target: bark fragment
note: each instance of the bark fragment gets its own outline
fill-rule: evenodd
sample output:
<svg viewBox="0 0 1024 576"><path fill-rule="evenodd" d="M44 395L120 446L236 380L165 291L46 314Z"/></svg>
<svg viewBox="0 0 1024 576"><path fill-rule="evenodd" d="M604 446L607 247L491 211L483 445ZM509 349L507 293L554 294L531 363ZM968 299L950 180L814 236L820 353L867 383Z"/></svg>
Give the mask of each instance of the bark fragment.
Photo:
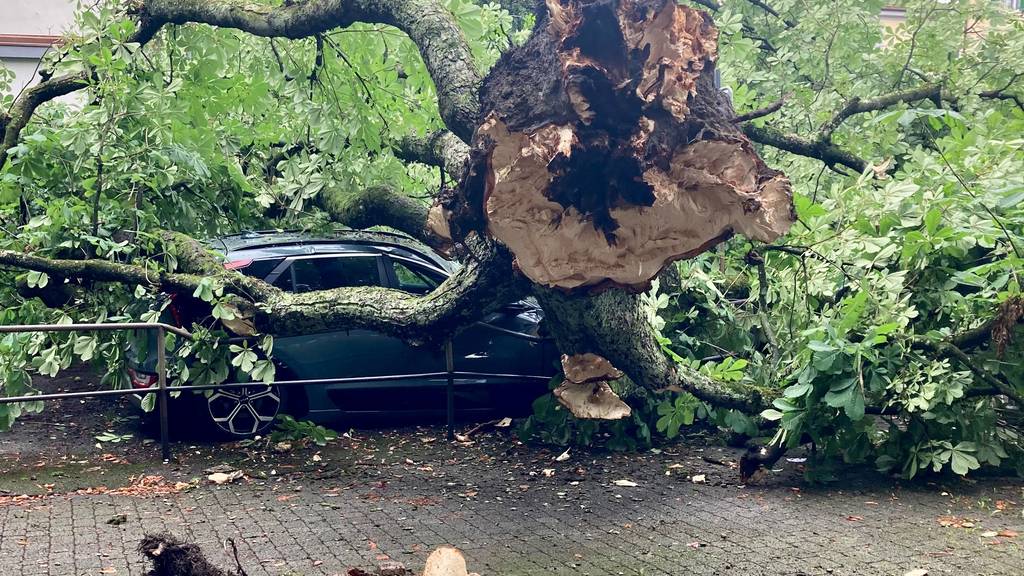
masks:
<svg viewBox="0 0 1024 576"><path fill-rule="evenodd" d="M607 381L622 378L623 373L617 369L606 359L593 353L563 355L561 361L566 381L553 391L558 400L578 418L614 420L629 417L632 409L614 393Z"/></svg>
<svg viewBox="0 0 1024 576"><path fill-rule="evenodd" d="M470 188L482 184L484 189L477 208L481 226L511 249L522 272L536 283L564 289L616 286L643 289L670 261L695 256L736 232L767 242L786 232L794 218L789 180L763 163L744 134L732 124L732 107L714 83L714 63L717 53L717 33L707 15L669 0L546 0L547 10L527 44L505 55L485 81L481 99L484 118L475 135L470 169L462 187L471 203Z"/></svg>
<svg viewBox="0 0 1024 576"><path fill-rule="evenodd" d="M567 380L574 383L581 384L590 383L602 380L614 380L622 377L623 373L612 365L607 359L592 353L570 355L562 354L561 361L563 372Z"/></svg>
<svg viewBox="0 0 1024 576"><path fill-rule="evenodd" d="M440 252L450 256L453 249L453 242L451 229L449 223L451 216L451 211L447 209L440 203L436 202L428 209L426 223L426 228L435 240L433 247Z"/></svg>
<svg viewBox="0 0 1024 576"><path fill-rule="evenodd" d="M570 410L575 417L583 419L615 420L631 416L631 408L615 394L607 381L601 381L581 384L567 381L552 391L561 404Z"/></svg>
<svg viewBox="0 0 1024 576"><path fill-rule="evenodd" d="M1011 343L1014 327L1024 316L1024 298L1016 297L1011 297L1002 303L998 309L991 333L992 340L996 345L996 358L1003 358L1007 348Z"/></svg>

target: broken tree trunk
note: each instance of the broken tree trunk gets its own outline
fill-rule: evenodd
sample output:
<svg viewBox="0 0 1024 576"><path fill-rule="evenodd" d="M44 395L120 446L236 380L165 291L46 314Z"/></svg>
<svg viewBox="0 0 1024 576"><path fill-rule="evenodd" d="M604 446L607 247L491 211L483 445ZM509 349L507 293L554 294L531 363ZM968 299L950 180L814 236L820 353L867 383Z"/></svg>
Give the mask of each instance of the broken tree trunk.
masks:
<svg viewBox="0 0 1024 576"><path fill-rule="evenodd" d="M468 206L458 227L482 229L508 246L520 271L537 284L564 289L619 287L642 290L670 262L699 254L736 233L769 242L787 231L794 218L789 180L763 163L744 134L734 126L731 105L715 83L717 32L707 15L669 0L550 0L528 43L505 54L485 80L481 93L482 122L475 133L470 169L462 185Z"/></svg>
<svg viewBox="0 0 1024 576"><path fill-rule="evenodd" d="M765 405L755 391L734 389L681 368L666 358L635 297L670 263L702 253L737 232L756 240L770 242L786 232L795 218L789 181L759 158L748 138L734 126L731 104L715 83L717 32L706 14L668 0L548 0L529 41L504 55L482 84L481 122L474 134L469 163L458 194L442 201L456 242L474 232L492 236L507 246L514 257L513 267L530 279L561 351L569 355L595 352L639 384L654 390L686 390L715 405L757 411ZM559 399L582 407L586 398L603 394L572 394L566 388Z"/></svg>

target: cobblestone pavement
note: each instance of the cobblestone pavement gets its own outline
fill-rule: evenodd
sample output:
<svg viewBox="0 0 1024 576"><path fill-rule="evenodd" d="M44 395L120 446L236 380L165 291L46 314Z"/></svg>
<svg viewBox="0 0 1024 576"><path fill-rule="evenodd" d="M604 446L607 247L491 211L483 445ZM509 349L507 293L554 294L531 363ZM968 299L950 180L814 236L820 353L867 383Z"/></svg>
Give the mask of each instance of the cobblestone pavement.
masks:
<svg viewBox="0 0 1024 576"><path fill-rule="evenodd" d="M802 483L793 469L773 474L758 486L737 486L736 472L727 466L737 455L728 448L670 448L637 456L573 450L567 460L555 461L558 453L522 445L506 434L481 434L472 445L448 445L437 428L362 432L326 448L298 447L279 455L266 444L176 447L181 460L169 467L154 461L126 462L120 457L46 464L65 470L60 476L85 474L102 466L106 486L131 485L129 474L160 474L166 482L193 481L191 488L163 495L62 494L0 504L0 575L142 575L146 568L134 548L144 532L165 531L196 541L219 565L232 566L221 545L226 538L235 538L248 575L343 575L351 565L372 568L388 557L418 571L430 549L448 543L464 550L471 569L486 575L567 574L902 575L913 569L926 569L930 575L1024 575L1024 532L1024 486L1018 480L990 479L904 484L875 476L850 477L822 488ZM243 481L217 486L205 480L204 468L223 461L247 474ZM24 463L39 482L46 471L42 464ZM616 486L616 480L630 480L638 486Z"/></svg>

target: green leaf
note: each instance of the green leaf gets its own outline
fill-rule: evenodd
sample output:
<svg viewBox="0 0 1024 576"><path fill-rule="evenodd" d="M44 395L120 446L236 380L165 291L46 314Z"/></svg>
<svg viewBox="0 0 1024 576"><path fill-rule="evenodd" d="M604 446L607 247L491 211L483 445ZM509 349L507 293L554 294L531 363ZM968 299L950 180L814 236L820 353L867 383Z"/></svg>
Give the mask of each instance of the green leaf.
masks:
<svg viewBox="0 0 1024 576"><path fill-rule="evenodd" d="M784 396L788 398L797 398L805 396L813 390L812 384L808 383L799 383L787 387L784 391Z"/></svg>
<svg viewBox="0 0 1024 576"><path fill-rule="evenodd" d="M843 407L846 414L852 421L856 422L862 419L865 413L865 401L864 396L861 392L859 386L856 386L849 400Z"/></svg>
<svg viewBox="0 0 1024 576"><path fill-rule="evenodd" d="M813 340L808 343L807 347L813 351L818 352L830 352L838 349L837 348L825 342Z"/></svg>
<svg viewBox="0 0 1024 576"><path fill-rule="evenodd" d="M824 400L828 406L835 408L843 407L852 401L853 395L859 391L855 385L856 378L850 377L835 381L830 387L824 396Z"/></svg>
<svg viewBox="0 0 1024 576"><path fill-rule="evenodd" d="M30 271L27 275L27 284L29 288L44 288L48 283L49 277L46 273L35 271Z"/></svg>
<svg viewBox="0 0 1024 576"><path fill-rule="evenodd" d="M78 336L75 340L73 349L73 353L79 356L83 362L90 361L94 356L97 347L98 341L95 336Z"/></svg>
<svg viewBox="0 0 1024 576"><path fill-rule="evenodd" d="M202 278L193 293L193 296L205 302L213 302L214 298L213 285L213 281L209 278Z"/></svg>
<svg viewBox="0 0 1024 576"><path fill-rule="evenodd" d="M980 465L978 461L973 455L966 452L954 449L951 455L950 464L951 468L956 474L965 475L971 470L979 469Z"/></svg>
<svg viewBox="0 0 1024 576"><path fill-rule="evenodd" d="M942 220L942 212L937 208L932 208L925 214L924 222L926 230L929 234L934 234Z"/></svg>

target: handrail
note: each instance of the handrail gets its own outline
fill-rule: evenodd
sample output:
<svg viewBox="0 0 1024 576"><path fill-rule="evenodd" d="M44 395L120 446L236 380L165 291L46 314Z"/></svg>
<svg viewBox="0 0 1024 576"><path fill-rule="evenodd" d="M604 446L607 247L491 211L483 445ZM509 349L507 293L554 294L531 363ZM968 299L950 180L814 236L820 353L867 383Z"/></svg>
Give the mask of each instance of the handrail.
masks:
<svg viewBox="0 0 1024 576"><path fill-rule="evenodd" d="M374 376L286 380L270 382L238 382L204 385L189 385L167 386L166 348L162 345L157 346L158 360L157 364L158 382L155 387L118 389L0 397L0 405L27 402L41 402L51 400L132 395L144 395L154 393L158 395L162 452L165 463L170 460L168 413L169 392L198 391L259 386L307 386L439 378L447 379L447 429L449 441L454 439L454 390L456 378L495 378L549 380L550 376L477 372L459 372L454 370L453 347L452 339L448 338L445 343L446 371L411 374L379 375ZM186 329L159 322L131 322L123 323L43 324L25 325L0 325L0 333L22 333L133 330L157 330L159 343L166 332L191 340L194 336ZM487 325L491 328L525 337L529 340L545 338L521 334L492 325Z"/></svg>
<svg viewBox="0 0 1024 576"><path fill-rule="evenodd" d="M269 383L260 381L223 383L215 384L166 386L166 391L171 392L198 391L230 389L260 386L279 386L284 387L310 385L324 385L354 383L385 382L437 378L444 378L448 376L448 372L425 373L315 379L307 379L274 381ZM142 395L159 392L157 388L132 388L30 395L0 397L0 404L4 404L78 398L135 395ZM500 378L550 381L550 376L472 372L456 372L450 374L455 378Z"/></svg>
<svg viewBox="0 0 1024 576"><path fill-rule="evenodd" d="M25 325L0 325L0 333L58 332L91 331L110 331L140 329L156 329L161 328L165 331L190 339L194 338L192 334L186 329L158 322L153 323L137 322L129 323L93 323L71 324L47 324Z"/></svg>

